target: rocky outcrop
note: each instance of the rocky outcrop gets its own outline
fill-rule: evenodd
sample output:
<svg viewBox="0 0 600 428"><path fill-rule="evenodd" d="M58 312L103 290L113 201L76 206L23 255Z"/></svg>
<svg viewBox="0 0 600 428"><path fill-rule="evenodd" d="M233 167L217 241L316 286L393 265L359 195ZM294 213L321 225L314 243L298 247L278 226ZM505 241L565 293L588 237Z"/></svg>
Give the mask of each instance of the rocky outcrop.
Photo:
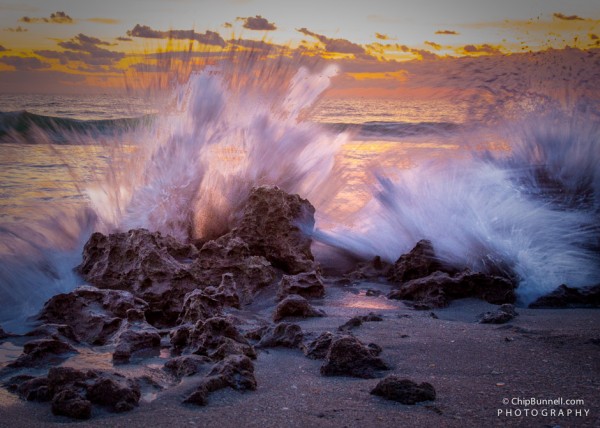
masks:
<svg viewBox="0 0 600 428"><path fill-rule="evenodd" d="M378 357L374 353L370 348L364 345L356 338L349 335L345 335L333 340L325 358L324 364L321 367L320 371L323 376L347 376L363 378L371 378L378 377L380 371L389 369L388 365Z"/></svg>
<svg viewBox="0 0 600 428"><path fill-rule="evenodd" d="M502 304L497 310L493 311L487 312L481 315L479 322L485 324L503 324L512 320L518 314L515 309L514 305L510 304Z"/></svg>
<svg viewBox="0 0 600 428"><path fill-rule="evenodd" d="M293 294L288 296L279 303L276 308L273 317L273 319L276 323L286 317L301 317L305 318L310 317L322 317L326 315L322 310L315 309L304 297L296 294Z"/></svg>
<svg viewBox="0 0 600 428"><path fill-rule="evenodd" d="M481 273L475 273L468 270L452 276L444 272L436 272L423 278L415 279L402 284L395 290L388 294L388 298L414 301L434 307L446 307L451 300L472 297L479 298L493 304L514 303L516 297L514 292L516 287L515 283L503 277L489 275Z"/></svg>
<svg viewBox="0 0 600 428"><path fill-rule="evenodd" d="M306 298L319 298L324 296L325 290L321 275L315 271L314 271L293 275L284 275L279 283L278 298L282 299L291 294L296 294Z"/></svg>
<svg viewBox="0 0 600 428"><path fill-rule="evenodd" d="M301 345L303 338L303 333L301 327L296 324L281 322L266 329L259 342L256 347L263 348L279 347L296 348Z"/></svg>
<svg viewBox="0 0 600 428"><path fill-rule="evenodd" d="M240 238L247 243L252 254L265 257L274 266L290 274L296 274L314 269L314 259L310 247L312 242L310 235L314 227L314 216L315 210L309 201L301 198L297 195L290 195L275 186L261 186L252 189L245 206L242 217L237 226L230 232L231 236Z"/></svg>
<svg viewBox="0 0 600 428"><path fill-rule="evenodd" d="M59 294L51 298L44 306L38 317L44 322L65 325L71 328L76 338L80 341L95 345L105 345L122 324L123 319L127 317L127 311L133 309L143 312L148 309L147 303L135 297L131 293L121 290L103 290L90 286L81 286L69 293ZM61 328L63 333L70 336L71 332Z"/></svg>
<svg viewBox="0 0 600 428"><path fill-rule="evenodd" d="M37 367L49 364L54 364L62 361L70 356L69 354L79 353L76 349L69 344L60 340L49 338L35 340L25 343L22 354L14 361L8 364L9 368L32 367Z"/></svg>
<svg viewBox="0 0 600 428"><path fill-rule="evenodd" d="M238 391L255 390L257 386L256 380L254 376L254 366L249 358L241 355L232 355L223 360L215 365L194 392L187 397L184 402L199 405L206 405L210 393L223 388L230 387Z"/></svg>
<svg viewBox="0 0 600 428"><path fill-rule="evenodd" d="M52 399L51 411L54 415L65 416L77 419L88 419L91 417L92 409L92 403L88 400L76 389L72 387L67 387L56 393Z"/></svg>
<svg viewBox="0 0 600 428"><path fill-rule="evenodd" d="M562 284L549 294L540 297L529 305L530 308L575 308L600 307L600 284L594 286L578 288L570 287L564 284Z"/></svg>
<svg viewBox="0 0 600 428"><path fill-rule="evenodd" d="M116 347L113 356L114 363L127 363L134 354L142 351L151 352L158 355L160 348L161 338L157 329L146 322L143 316L144 314L131 309L128 313L128 319L115 336L116 340Z"/></svg>
<svg viewBox="0 0 600 428"><path fill-rule="evenodd" d="M430 384L425 382L418 384L408 379L402 379L393 375L389 375L378 383L375 388L371 391L371 394L402 403L402 404L413 405L419 402L436 400L436 393L434 387Z"/></svg>
<svg viewBox="0 0 600 428"><path fill-rule="evenodd" d="M393 283L400 284L411 280L428 276L433 273L441 270L441 264L436 257L432 244L429 240L420 240L410 252L401 256L392 266L388 273L388 280Z"/></svg>
<svg viewBox="0 0 600 428"><path fill-rule="evenodd" d="M119 413L131 410L138 405L141 394L139 384L134 380L115 374L111 376L101 376L87 388L87 393L86 398L95 404L105 407L110 411Z"/></svg>
<svg viewBox="0 0 600 428"><path fill-rule="evenodd" d="M330 332L322 332L316 339L309 343L303 346L304 353L308 358L313 359L323 359L326 357L330 347L333 340L336 336Z"/></svg>
<svg viewBox="0 0 600 428"><path fill-rule="evenodd" d="M196 375L202 371L212 361L209 357L192 354L183 356L175 357L166 362L163 368L164 370L179 379L184 377Z"/></svg>
<svg viewBox="0 0 600 428"><path fill-rule="evenodd" d="M0 327L0 340L4 339L5 338L9 337L9 334L5 332L1 326Z"/></svg>

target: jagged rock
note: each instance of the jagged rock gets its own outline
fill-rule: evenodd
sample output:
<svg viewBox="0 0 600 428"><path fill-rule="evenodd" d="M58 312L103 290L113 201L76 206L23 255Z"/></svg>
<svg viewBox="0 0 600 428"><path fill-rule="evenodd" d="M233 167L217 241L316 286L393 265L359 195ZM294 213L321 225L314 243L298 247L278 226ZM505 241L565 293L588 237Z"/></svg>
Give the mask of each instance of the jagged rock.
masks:
<svg viewBox="0 0 600 428"><path fill-rule="evenodd" d="M231 236L238 237L247 243L252 254L263 256L275 266L291 274L310 271L314 268L314 258L310 249L312 241L310 235L314 227L314 216L315 210L309 201L301 198L297 195L290 195L275 186L260 186L252 189L245 206L242 217L238 225L230 232Z"/></svg>
<svg viewBox="0 0 600 428"><path fill-rule="evenodd" d="M53 391L58 390L66 385L78 383L79 384L83 383L91 379L94 379L98 377L98 373L91 371L82 371L69 367L51 367L47 376L50 387Z"/></svg>
<svg viewBox="0 0 600 428"><path fill-rule="evenodd" d="M23 348L23 353L15 361L8 364L8 367L14 368L25 367L34 367L52 363L58 362L68 357L68 354L78 353L77 350L67 343L56 339L38 339L26 343Z"/></svg>
<svg viewBox="0 0 600 428"><path fill-rule="evenodd" d="M380 256L375 256L372 260L364 262L358 263L354 269L354 270L344 275L344 278L351 282L369 280L378 280L381 276L386 276L388 271L392 268L392 265L382 260Z"/></svg>
<svg viewBox="0 0 600 428"><path fill-rule="evenodd" d="M386 363L378 357L374 355L371 349L364 345L356 337L345 335L333 340L326 356L325 361L320 370L321 374L325 376L349 376L363 378L372 378L377 377L379 371L389 369Z"/></svg>
<svg viewBox="0 0 600 428"><path fill-rule="evenodd" d="M114 363L125 363L129 361L133 354L142 351L154 351L157 355L159 352L161 338L157 329L144 321L146 320L140 320L139 316L136 312L128 311L128 315L133 321L128 320L116 335L116 347L113 356Z"/></svg>
<svg viewBox="0 0 600 428"><path fill-rule="evenodd" d="M434 387L430 384L425 382L418 384L408 379L402 379L393 375L389 375L378 383L375 388L371 391L371 394L381 396L387 399L399 402L403 404L412 405L419 402L435 400L436 394Z"/></svg>
<svg viewBox="0 0 600 428"><path fill-rule="evenodd" d="M303 297L297 294L293 294L288 296L277 305L272 319L276 322L286 317L291 317L295 316L304 318L311 317L322 317L326 314L321 310L316 309Z"/></svg>
<svg viewBox="0 0 600 428"><path fill-rule="evenodd" d="M291 294L296 294L306 298L316 298L323 297L325 293L324 285L321 276L316 271L312 271L295 275L283 275L279 285L278 295L277 296L280 300Z"/></svg>
<svg viewBox="0 0 600 428"><path fill-rule="evenodd" d="M368 314L361 316L356 316L352 318L348 321L342 325L338 327L338 331L349 331L354 328L361 326L363 322L379 322L384 320L381 316L372 312Z"/></svg>
<svg viewBox="0 0 600 428"><path fill-rule="evenodd" d="M52 399L52 413L56 415L62 415L77 419L88 419L91 417L92 405L90 401L84 398L82 394L77 388L67 387L58 392Z"/></svg>
<svg viewBox="0 0 600 428"><path fill-rule="evenodd" d="M273 326L268 328L256 346L260 348L281 347L295 348L301 345L303 338L303 333L301 327L296 324L281 322Z"/></svg>
<svg viewBox="0 0 600 428"><path fill-rule="evenodd" d="M181 325L171 330L169 334L170 340L175 352L180 352L188 345L190 331L190 327L186 325Z"/></svg>
<svg viewBox="0 0 600 428"><path fill-rule="evenodd" d="M514 303L516 297L514 292L516 284L503 277L489 275L481 273L474 273L468 270L452 276L444 272L436 272L426 277L412 280L402 284L395 290L388 294L388 299L411 300L434 307L445 307L451 300L470 297L480 298L492 304Z"/></svg>
<svg viewBox="0 0 600 428"><path fill-rule="evenodd" d="M0 340L5 338L9 337L8 333L5 332L1 326L0 327Z"/></svg>
<svg viewBox="0 0 600 428"><path fill-rule="evenodd" d="M309 358L314 359L324 359L326 356L333 340L336 336L330 332L325 332L320 334L316 339L303 347L304 354Z"/></svg>
<svg viewBox="0 0 600 428"><path fill-rule="evenodd" d="M388 280L394 283L401 284L411 280L426 277L435 272L441 270L441 265L436 256L432 244L429 240L420 240L409 253L400 256L391 268L388 274Z"/></svg>
<svg viewBox="0 0 600 428"><path fill-rule="evenodd" d="M575 308L600 307L600 283L594 286L578 288L570 287L563 284L550 293L540 297L529 305L530 308Z"/></svg>
<svg viewBox="0 0 600 428"><path fill-rule="evenodd" d="M53 338L58 340L63 339L69 340L75 342L79 341L73 329L70 325L62 324L44 324L37 327L26 334L26 336L31 337L40 337Z"/></svg>
<svg viewBox="0 0 600 428"><path fill-rule="evenodd" d="M234 278L234 275L230 273L226 273L222 275L221 282L218 287L207 287L204 291L224 306L234 307L240 309L240 298L238 292L238 288Z"/></svg>
<svg viewBox="0 0 600 428"><path fill-rule="evenodd" d="M216 364L198 387L184 402L199 405L203 405L207 404L207 398L210 393L223 388L228 387L241 391L250 390L255 390L257 385L254 375L254 367L251 361L248 357L241 355L232 355Z"/></svg>
<svg viewBox="0 0 600 428"><path fill-rule="evenodd" d="M122 412L131 410L138 405L141 394L139 385L135 380L115 375L108 377L101 377L88 387L86 397L91 403L100 405L106 407L111 411L116 412Z"/></svg>
<svg viewBox="0 0 600 428"><path fill-rule="evenodd" d="M44 402L52 400L52 391L47 377L38 377L36 378L32 378L21 383L16 387L16 391L20 396L28 401L35 401Z"/></svg>
<svg viewBox="0 0 600 428"><path fill-rule="evenodd" d="M131 293L121 290L103 290L90 286L80 286L71 292L57 295L47 301L39 315L39 319L48 323L64 324L72 328L75 335L80 341L96 345L104 345L119 328L129 309L136 309L144 312L148 307L147 303L135 297Z"/></svg>
<svg viewBox="0 0 600 428"><path fill-rule="evenodd" d="M202 371L202 370L211 360L207 357L192 354L173 358L167 361L164 366L164 370L179 378L188 376L192 376Z"/></svg>
<svg viewBox="0 0 600 428"><path fill-rule="evenodd" d="M223 304L213 298L204 290L200 289L196 289L191 292L186 294L183 301L183 307L178 322L181 323L194 323L200 320L204 320L219 315Z"/></svg>
<svg viewBox="0 0 600 428"><path fill-rule="evenodd" d="M519 314L515 310L514 305L510 304L503 304L496 310L491 312L487 312L481 315L479 323L490 324L502 324L507 322L513 319L513 318Z"/></svg>
<svg viewBox="0 0 600 428"><path fill-rule="evenodd" d="M215 360L220 360L231 354L242 354L252 358L256 358L256 353L254 349L246 339L228 319L220 317L214 317L206 320L197 322L189 331L188 338L185 345L187 351L195 354L207 356Z"/></svg>

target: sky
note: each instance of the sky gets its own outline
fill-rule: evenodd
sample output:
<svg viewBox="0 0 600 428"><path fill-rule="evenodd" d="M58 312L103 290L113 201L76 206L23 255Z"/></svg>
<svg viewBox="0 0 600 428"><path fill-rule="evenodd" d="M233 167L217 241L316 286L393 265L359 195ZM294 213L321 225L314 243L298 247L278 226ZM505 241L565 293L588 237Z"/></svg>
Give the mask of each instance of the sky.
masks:
<svg viewBox="0 0 600 428"><path fill-rule="evenodd" d="M148 72L156 65L156 52L193 51L199 68L210 59L215 61L233 51L253 49L267 59L277 55L305 58L320 58L340 64L342 71L331 94L339 96L362 96L368 93L391 97L425 92L423 79L410 79L440 68L456 74L467 62L489 64L491 59L499 64L528 61L526 55L551 49L567 50L561 59L551 52L552 61L573 61L576 55L571 48L595 54L600 46L600 0L493 0L345 0L308 0L302 1L262 0L0 0L0 92L69 93L119 91L132 82L131 73Z"/></svg>

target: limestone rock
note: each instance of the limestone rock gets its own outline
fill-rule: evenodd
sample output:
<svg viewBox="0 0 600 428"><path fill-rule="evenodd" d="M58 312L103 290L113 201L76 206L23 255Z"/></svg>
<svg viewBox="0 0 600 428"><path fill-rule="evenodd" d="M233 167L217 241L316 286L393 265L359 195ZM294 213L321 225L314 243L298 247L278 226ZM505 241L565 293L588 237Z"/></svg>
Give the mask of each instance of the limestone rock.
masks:
<svg viewBox="0 0 600 428"><path fill-rule="evenodd" d="M209 357L214 360L220 360L229 355L236 354L240 354L245 355L251 358L256 358L256 353L254 349L247 340L237 329L229 319L221 317L214 317L206 320L197 322L194 326L189 329L188 337L185 343L185 351L200 355L204 355Z"/></svg>
<svg viewBox="0 0 600 428"><path fill-rule="evenodd" d="M370 394L381 396L387 399L399 402L403 404L413 405L419 402L435 400L436 394L434 387L430 384L425 382L418 384L408 379L402 379L391 374L379 382Z"/></svg>
<svg viewBox="0 0 600 428"><path fill-rule="evenodd" d="M8 364L8 367L14 368L25 367L36 367L59 362L66 358L71 354L78 353L77 350L67 343L56 339L38 339L26 343L23 348L23 353L14 361Z"/></svg>
<svg viewBox="0 0 600 428"><path fill-rule="evenodd" d="M303 333L301 327L296 324L281 322L267 329L257 345L258 348L281 347L295 348L301 345L303 338Z"/></svg>
<svg viewBox="0 0 600 428"><path fill-rule="evenodd" d="M191 354L183 356L175 357L167 361L164 366L164 370L179 378L196 375L211 361L208 357Z"/></svg>
<svg viewBox="0 0 600 428"><path fill-rule="evenodd" d="M108 377L101 377L98 379L87 388L87 393L86 397L91 403L103 406L114 412L122 412L131 410L138 405L141 394L139 385L135 380L116 375Z"/></svg>
<svg viewBox="0 0 600 428"><path fill-rule="evenodd" d="M420 240L410 252L401 256L394 264L391 268L388 274L388 280L394 283L401 284L408 281L428 276L437 271L441 270L441 265L436 257L432 244L429 240Z"/></svg>
<svg viewBox="0 0 600 428"><path fill-rule="evenodd" d="M141 320L131 322L129 319L116 335L116 347L113 356L114 363L128 363L132 355L141 351L152 351L158 355L160 347L161 337L156 328Z"/></svg>
<svg viewBox="0 0 600 428"><path fill-rule="evenodd" d="M148 307L147 303L135 297L129 292L121 290L103 290L90 286L80 286L71 292L57 295L47 301L39 315L39 319L48 323L63 324L69 326L80 341L96 345L104 345L120 327L123 319L127 317L127 310L134 309L145 311Z"/></svg>
<svg viewBox="0 0 600 428"><path fill-rule="evenodd" d="M542 296L529 305L530 308L573 308L600 307L600 283L594 286L578 288L570 287L564 284L562 284L549 294Z"/></svg>
<svg viewBox="0 0 600 428"><path fill-rule="evenodd" d="M327 376L347 376L363 378L373 378L378 376L380 371L389 369L386 363L378 357L374 355L371 349L364 345L356 338L352 336L346 335L333 340L326 356L325 361L320 370L322 375Z"/></svg>
<svg viewBox="0 0 600 428"><path fill-rule="evenodd" d="M293 317L293 316L306 318L309 317L320 317L325 316L325 313L321 310L316 309L303 297L299 295L293 294L288 296L277 305L272 319L277 322L286 317Z"/></svg>
<svg viewBox="0 0 600 428"><path fill-rule="evenodd" d="M90 401L84 398L84 396L76 389L71 386L60 391L52 398L52 414L66 416L77 419L88 419L91 417L92 405Z"/></svg>
<svg viewBox="0 0 600 428"><path fill-rule="evenodd" d="M284 275L279 283L278 298L282 299L291 294L296 294L306 298L319 298L324 296L325 290L321 275L314 271L293 275Z"/></svg>
<svg viewBox="0 0 600 428"><path fill-rule="evenodd" d="M313 359L324 359L326 356L333 340L336 336L330 332L326 332L322 333L314 340L308 344L303 346L304 353L308 358Z"/></svg>

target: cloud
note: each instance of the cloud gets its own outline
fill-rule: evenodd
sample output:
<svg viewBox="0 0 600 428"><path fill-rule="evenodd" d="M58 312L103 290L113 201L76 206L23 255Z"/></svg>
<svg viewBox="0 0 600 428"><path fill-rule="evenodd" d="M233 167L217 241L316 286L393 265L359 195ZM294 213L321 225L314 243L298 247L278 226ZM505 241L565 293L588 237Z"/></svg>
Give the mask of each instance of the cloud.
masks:
<svg viewBox="0 0 600 428"><path fill-rule="evenodd" d="M50 68L50 64L42 61L37 58L33 57L7 56L3 56L5 57L0 57L0 62L13 67L18 71L26 71L43 69Z"/></svg>
<svg viewBox="0 0 600 428"><path fill-rule="evenodd" d="M68 15L62 11L58 11L51 14L49 18L40 18L25 16L19 19L20 22L29 23L44 23L67 24L73 24L74 20Z"/></svg>
<svg viewBox="0 0 600 428"><path fill-rule="evenodd" d="M226 22L221 25L225 28L232 28L233 25L231 23L227 22Z"/></svg>
<svg viewBox="0 0 600 428"><path fill-rule="evenodd" d="M365 49L361 46L350 41L345 39L334 39L312 32L304 27L296 30L301 33L313 37L317 39L325 46L325 50L328 52L342 53L359 55L366 54Z"/></svg>
<svg viewBox="0 0 600 428"><path fill-rule="evenodd" d="M244 47L255 50L270 51L274 48L279 46L267 43L268 42L254 40L242 39L233 39L228 41L231 44Z"/></svg>
<svg viewBox="0 0 600 428"><path fill-rule="evenodd" d="M495 54L502 53L500 49L496 47L492 46L488 44L479 45L475 45L469 44L470 45L466 45L462 48L464 52L469 53L480 53Z"/></svg>
<svg viewBox="0 0 600 428"><path fill-rule="evenodd" d="M459 33L455 31L451 30L439 30L435 32L435 34L442 35L458 35Z"/></svg>
<svg viewBox="0 0 600 428"><path fill-rule="evenodd" d="M117 37L116 40L126 42L133 41L133 39L128 37L124 37L120 36L121 37Z"/></svg>
<svg viewBox="0 0 600 428"><path fill-rule="evenodd" d="M118 24L122 21L121 20L109 18L105 18L97 17L96 18L92 18L86 19L86 21L91 22L103 24L113 25Z"/></svg>
<svg viewBox="0 0 600 428"><path fill-rule="evenodd" d="M155 30L148 26L144 25L136 24L133 29L127 31L127 35L131 37L149 38L158 39L195 40L202 44L219 46L224 47L226 44L223 38L216 32L208 30L204 33L198 33L193 30L177 30L163 31Z"/></svg>
<svg viewBox="0 0 600 428"><path fill-rule="evenodd" d="M241 17L236 18L239 20L244 21L243 27L247 29L261 31L272 31L277 29L274 23L271 23L260 15L256 15L255 17L249 17L245 18Z"/></svg>
<svg viewBox="0 0 600 428"><path fill-rule="evenodd" d="M69 88L73 88L85 82L86 77L80 74L67 73L48 70L43 72L28 70L10 71L0 72L0 92L25 93L46 93L50 92L59 93L65 93ZM81 92L81 86L76 89L71 89L75 92ZM89 86L85 86L86 91L94 90Z"/></svg>
<svg viewBox="0 0 600 428"><path fill-rule="evenodd" d="M429 41L425 41L424 43L432 47L437 50L439 50L443 47L441 45L434 42Z"/></svg>
<svg viewBox="0 0 600 428"><path fill-rule="evenodd" d="M108 50L101 46L111 46L111 43L81 33L67 41L59 42L58 45L66 50L61 52L49 50L43 50L35 51L36 54L43 57L53 59L58 59L61 64L66 64L70 61L80 61L91 66L110 66L116 63L125 57L125 53Z"/></svg>
<svg viewBox="0 0 600 428"><path fill-rule="evenodd" d="M388 40L390 39L388 35L376 32L375 35L377 39L384 40Z"/></svg>
<svg viewBox="0 0 600 428"><path fill-rule="evenodd" d="M562 13L554 13L553 16L558 19L563 20L571 21L576 20L584 20L584 19L576 15L566 15Z"/></svg>
<svg viewBox="0 0 600 428"><path fill-rule="evenodd" d="M16 26L18 27L10 28L5 28L4 31L15 32L26 32L29 30L20 26Z"/></svg>

